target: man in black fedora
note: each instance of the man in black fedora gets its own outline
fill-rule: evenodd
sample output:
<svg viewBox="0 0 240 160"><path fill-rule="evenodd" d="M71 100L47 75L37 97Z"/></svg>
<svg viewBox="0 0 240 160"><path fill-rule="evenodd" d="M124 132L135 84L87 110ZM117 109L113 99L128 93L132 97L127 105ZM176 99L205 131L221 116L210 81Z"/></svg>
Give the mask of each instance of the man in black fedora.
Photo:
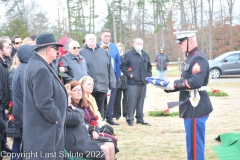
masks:
<svg viewBox="0 0 240 160"><path fill-rule="evenodd" d="M56 75L54 71L50 64L56 57L58 49L62 45L57 43L53 34L41 34L36 39L35 54L31 58L28 63L25 70L25 74L23 106L23 152L30 155L32 157L23 157L23 159L52 159L60 160L64 157L60 155L64 150L64 124L66 115L67 103L67 93L57 74Z"/></svg>

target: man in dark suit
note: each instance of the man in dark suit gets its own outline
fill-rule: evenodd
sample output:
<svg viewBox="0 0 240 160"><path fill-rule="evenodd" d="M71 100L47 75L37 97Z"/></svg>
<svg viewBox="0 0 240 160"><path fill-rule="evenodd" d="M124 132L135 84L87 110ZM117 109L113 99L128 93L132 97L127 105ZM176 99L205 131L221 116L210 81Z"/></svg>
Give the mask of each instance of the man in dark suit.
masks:
<svg viewBox="0 0 240 160"><path fill-rule="evenodd" d="M23 106L23 152L27 154L28 153L33 153L30 159L52 159L60 160L65 158L58 154L64 151L64 133L65 131L64 126L66 114L67 106L67 93L57 74L54 71L50 64L54 59L55 61L57 55L58 47L63 45L57 43L53 34L43 34L38 36L36 40L36 46L35 50L36 54L30 59L26 67L25 71L25 75ZM30 157L23 157L24 160Z"/></svg>

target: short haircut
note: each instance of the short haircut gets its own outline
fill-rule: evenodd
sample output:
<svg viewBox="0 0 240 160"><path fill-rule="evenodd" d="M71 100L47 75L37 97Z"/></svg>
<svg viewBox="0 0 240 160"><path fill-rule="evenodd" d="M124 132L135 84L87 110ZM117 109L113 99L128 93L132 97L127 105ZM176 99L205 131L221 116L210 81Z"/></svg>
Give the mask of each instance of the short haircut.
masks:
<svg viewBox="0 0 240 160"><path fill-rule="evenodd" d="M79 44L80 47L80 45L78 41L72 40L71 40L68 45L68 48L73 47L76 43ZM74 45L73 46L73 44L74 44Z"/></svg>
<svg viewBox="0 0 240 160"><path fill-rule="evenodd" d="M140 41L144 42L143 39L139 38L135 38L133 41L134 44L137 40L142 40Z"/></svg>
<svg viewBox="0 0 240 160"><path fill-rule="evenodd" d="M12 37L11 40L12 43L15 43L15 39L18 38L22 38L18 35L16 35Z"/></svg>
<svg viewBox="0 0 240 160"><path fill-rule="evenodd" d="M69 44L73 39L70 38L70 40L69 38L63 46L63 48L66 52L68 50L69 46Z"/></svg>
<svg viewBox="0 0 240 160"><path fill-rule="evenodd" d="M111 33L111 30L106 28L104 29L103 29L101 33L107 32Z"/></svg>
<svg viewBox="0 0 240 160"><path fill-rule="evenodd" d="M34 51L38 54L40 54L45 53L47 46L46 46L39 48L36 50Z"/></svg>
<svg viewBox="0 0 240 160"><path fill-rule="evenodd" d="M3 50L3 46L4 48L3 44L7 42L8 44L8 41L3 39L0 39L0 50Z"/></svg>
<svg viewBox="0 0 240 160"><path fill-rule="evenodd" d="M6 40L11 38L8 36L4 36L0 37L0 39L3 39Z"/></svg>
<svg viewBox="0 0 240 160"><path fill-rule="evenodd" d="M89 33L91 34L87 34L85 37L86 40L90 38L91 37L95 37L93 38L97 39L95 34Z"/></svg>
<svg viewBox="0 0 240 160"><path fill-rule="evenodd" d="M35 40L37 36L35 35L30 35L30 39L31 37L32 41L36 41Z"/></svg>

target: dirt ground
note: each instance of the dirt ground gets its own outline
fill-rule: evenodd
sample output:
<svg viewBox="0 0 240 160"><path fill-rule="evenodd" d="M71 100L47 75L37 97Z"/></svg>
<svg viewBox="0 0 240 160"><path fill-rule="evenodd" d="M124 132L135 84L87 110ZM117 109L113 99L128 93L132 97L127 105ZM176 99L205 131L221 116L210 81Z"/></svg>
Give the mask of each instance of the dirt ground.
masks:
<svg viewBox="0 0 240 160"><path fill-rule="evenodd" d="M117 160L186 160L185 132L184 130L183 119L176 117L152 117L148 116L148 111L157 109L159 110L167 109L167 102L178 100L178 92L174 93L165 93L164 91L149 84L147 90L147 95L144 107L145 116L144 120L152 125L150 126L145 126L135 123L133 127L129 127L123 118L117 121L122 125L114 127L117 133L117 138L119 139L118 144L120 151L117 155ZM208 90L215 89L226 92L229 96L225 97L210 97L214 109L206 123L206 136L205 159L208 160L216 160L218 159L210 146L219 145L221 144L214 139L220 134L230 132L240 132L240 96L239 91L240 87L240 83L212 83L210 82L208 86ZM178 107L173 108L169 111L178 111Z"/></svg>
<svg viewBox="0 0 240 160"><path fill-rule="evenodd" d="M183 119L176 117L152 117L148 116L148 111L157 110L155 109L162 110L167 109L167 102L178 100L178 92L174 93L165 93L162 89L154 87L151 83L147 87L147 93L144 107L145 121L150 123L152 126L145 126L135 123L133 127L129 127L122 116L117 122L120 123L120 126L113 126L117 134L119 151L115 157L119 160L186 160L185 132L184 130ZM240 96L239 91L240 87L240 83L212 83L210 82L208 86L208 90L215 89L226 92L229 96L225 97L210 97L214 108L214 110L210 115L207 121L206 136L205 159L208 160L216 160L218 159L211 148L212 146L221 144L214 139L220 134L230 132L240 132ZM178 111L178 107L173 108L169 111ZM10 147L11 145L11 140L8 140Z"/></svg>

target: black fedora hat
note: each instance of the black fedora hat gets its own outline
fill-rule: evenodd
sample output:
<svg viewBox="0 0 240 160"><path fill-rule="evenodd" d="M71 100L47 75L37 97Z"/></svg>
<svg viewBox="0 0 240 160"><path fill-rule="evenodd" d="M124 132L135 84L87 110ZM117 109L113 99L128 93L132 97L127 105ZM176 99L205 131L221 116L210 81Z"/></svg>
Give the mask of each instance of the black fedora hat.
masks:
<svg viewBox="0 0 240 160"><path fill-rule="evenodd" d="M38 36L37 35L35 49L33 50L36 50L43 47L53 45L61 47L64 45L57 43L55 38L53 34L42 34Z"/></svg>

